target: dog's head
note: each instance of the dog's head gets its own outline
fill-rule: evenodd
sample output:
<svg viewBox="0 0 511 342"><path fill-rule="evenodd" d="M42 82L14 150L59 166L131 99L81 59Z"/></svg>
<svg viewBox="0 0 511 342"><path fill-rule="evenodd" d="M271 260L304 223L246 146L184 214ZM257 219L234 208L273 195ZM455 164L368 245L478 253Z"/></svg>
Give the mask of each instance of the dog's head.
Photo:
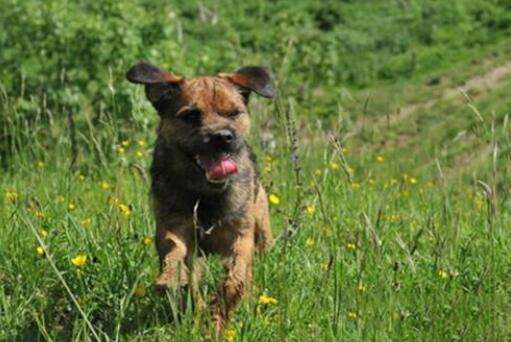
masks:
<svg viewBox="0 0 511 342"><path fill-rule="evenodd" d="M250 127L249 115L247 111L248 100L251 92L271 99L275 94L272 78L267 68L250 66L242 68L231 74L222 73L211 77L200 77L188 79L163 70L144 62L139 62L128 71L127 78L130 82L145 85L146 96L156 109L161 119L159 133L166 143L176 147L188 157L188 161L193 164L190 176L202 177L207 184L213 187L225 184L231 176L238 172L239 154L245 146L245 137Z"/></svg>

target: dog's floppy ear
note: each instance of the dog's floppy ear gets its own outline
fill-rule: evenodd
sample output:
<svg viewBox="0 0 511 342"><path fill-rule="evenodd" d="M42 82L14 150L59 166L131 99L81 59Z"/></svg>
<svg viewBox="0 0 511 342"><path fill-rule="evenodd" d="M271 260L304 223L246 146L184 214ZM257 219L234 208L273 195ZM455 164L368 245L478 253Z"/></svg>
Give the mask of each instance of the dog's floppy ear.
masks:
<svg viewBox="0 0 511 342"><path fill-rule="evenodd" d="M241 88L243 94L247 100L250 92L252 91L266 98L273 98L276 93L272 76L268 68L256 66L247 66L239 69L235 72L231 74L220 74L220 76L225 77L237 86Z"/></svg>
<svg viewBox="0 0 511 342"><path fill-rule="evenodd" d="M126 75L127 80L133 83L145 85L146 95L153 105L158 109L158 105L164 97L164 95L168 94L178 89L184 78L169 72L162 70L155 66L143 61L140 61L129 69Z"/></svg>

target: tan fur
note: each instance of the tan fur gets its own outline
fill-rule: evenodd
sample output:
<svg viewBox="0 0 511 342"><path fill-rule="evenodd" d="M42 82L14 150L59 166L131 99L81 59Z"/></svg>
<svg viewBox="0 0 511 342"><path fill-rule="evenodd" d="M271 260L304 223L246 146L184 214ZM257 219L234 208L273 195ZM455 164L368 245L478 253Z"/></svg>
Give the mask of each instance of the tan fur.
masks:
<svg viewBox="0 0 511 342"><path fill-rule="evenodd" d="M166 198L153 197L155 215L157 224L156 245L160 258L161 272L155 281L155 286L159 289L170 287L175 288L189 284L196 296L201 273L203 260L200 256L201 252L219 254L223 259L225 274L213 301L212 314L217 331L220 331L232 315L235 308L251 284L254 247L263 250L269 247L272 241L266 192L257 180L257 176L247 151L242 151L237 158L238 165L241 171L245 170L251 176L249 185L233 184L225 205L234 211L241 210L241 214L235 217L222 219L200 243L202 251L199 253L196 238L197 228L192 215L174 212L168 204ZM183 81L180 99L176 109L176 113L191 107L199 108L204 116L199 130L206 132L228 127L241 135L246 135L250 128L250 119L242 96L231 82L221 77L201 77ZM162 116L158 131L159 136L169 144L186 141L190 130L172 116ZM229 119L226 115L236 110L243 113L235 120Z"/></svg>

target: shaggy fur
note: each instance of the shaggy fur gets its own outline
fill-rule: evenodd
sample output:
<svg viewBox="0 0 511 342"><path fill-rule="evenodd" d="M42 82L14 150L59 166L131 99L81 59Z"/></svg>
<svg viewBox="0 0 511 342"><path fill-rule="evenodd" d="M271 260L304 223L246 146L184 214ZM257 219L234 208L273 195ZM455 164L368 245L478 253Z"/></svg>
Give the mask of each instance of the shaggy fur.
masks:
<svg viewBox="0 0 511 342"><path fill-rule="evenodd" d="M270 246L272 240L266 192L259 182L256 160L245 140L250 128L250 119L247 110L248 99L251 92L267 97L274 97L274 90L270 74L266 69L258 67L245 67L232 74L220 74L216 76L187 79L162 70L144 62L139 62L127 72L127 79L132 82L145 85L147 97L155 107L160 117L157 140L151 169L153 206L156 219L156 246L160 259L161 272L155 281L155 286L159 289L189 285L196 290L200 279L202 259L210 253L217 253L224 259L225 277L212 304L212 312L216 327L219 332L231 316L236 306L251 283L254 247L263 250ZM214 181L207 177L206 168L202 167L200 161L204 159L218 163L227 157L238 171Z"/></svg>

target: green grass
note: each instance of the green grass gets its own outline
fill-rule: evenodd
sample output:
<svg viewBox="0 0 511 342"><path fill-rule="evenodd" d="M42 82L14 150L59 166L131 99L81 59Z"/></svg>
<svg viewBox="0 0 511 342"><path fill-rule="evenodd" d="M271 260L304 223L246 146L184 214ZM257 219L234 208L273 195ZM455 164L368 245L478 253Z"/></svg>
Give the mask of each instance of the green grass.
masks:
<svg viewBox="0 0 511 342"><path fill-rule="evenodd" d="M509 95L511 84L508 77L473 96L469 105L462 95L442 100L439 94L510 60L507 6L503 1L456 1L449 5L428 1L374 3L369 1L328 2L317 8L308 2L256 2L236 7L214 3L104 2L96 6L65 4L57 0L48 2L48 16L33 10L34 2L14 2L0 18L10 29L0 33L1 43L17 36L20 43L0 52L2 92L0 96L0 167L0 340L153 340L200 341L211 332L209 316L192 308L182 311L177 308L179 294L157 295L150 287L159 267L152 241L154 222L150 208L148 169L155 137L156 116L140 91L121 80L128 64L141 57L179 67L188 75L233 69L243 62L269 62L273 67L281 95L273 102L252 98L253 129L251 140L261 165L263 184L280 202L271 206L272 227L277 240L272 250L256 257L253 289L240 306L228 330L236 341L310 340L331 341L348 340L480 340L501 341L510 339L511 216ZM391 126L376 123L397 108L438 99L430 108L421 108ZM201 289L207 299L214 293L222 271L218 258L210 259ZM80 38L85 26L90 34L82 45L56 50L61 44ZM47 64L41 64L43 49L55 49ZM272 305L260 302L261 294L277 299ZM16 26L8 14L17 13L23 25ZM72 260L80 255L88 258L81 267ZM330 134L339 139L344 149L331 142ZM265 18L272 23L264 28L257 24ZM354 132L361 119L366 123L362 130ZM170 12L175 20L166 29ZM327 43L329 48L321 51L317 45ZM298 161L291 154L296 146Z"/></svg>

